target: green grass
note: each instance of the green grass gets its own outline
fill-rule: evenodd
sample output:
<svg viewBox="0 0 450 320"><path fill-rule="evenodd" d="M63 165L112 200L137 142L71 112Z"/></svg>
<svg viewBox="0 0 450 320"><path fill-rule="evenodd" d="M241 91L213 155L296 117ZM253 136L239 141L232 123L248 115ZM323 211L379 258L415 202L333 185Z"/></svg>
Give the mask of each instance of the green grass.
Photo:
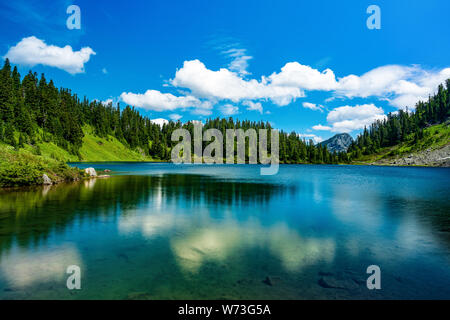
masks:
<svg viewBox="0 0 450 320"><path fill-rule="evenodd" d="M155 161L150 157L142 154L135 150L131 150L125 145L113 136L101 137L94 135L93 130L90 126L84 126L83 131L84 133L83 144L79 151L80 157L72 154L52 142L37 141L37 146L39 146L40 154L45 157L66 162L71 162L84 161L89 162L112 161ZM25 145L25 149L33 153L36 153L36 148L30 145ZM39 135L43 135L41 131Z"/></svg>
<svg viewBox="0 0 450 320"><path fill-rule="evenodd" d="M138 152L139 151L131 150L114 137L112 135L105 138L101 138L94 135L90 127L85 126L83 129L85 135L83 139L83 144L80 150L81 157L80 161L150 161L153 159Z"/></svg>

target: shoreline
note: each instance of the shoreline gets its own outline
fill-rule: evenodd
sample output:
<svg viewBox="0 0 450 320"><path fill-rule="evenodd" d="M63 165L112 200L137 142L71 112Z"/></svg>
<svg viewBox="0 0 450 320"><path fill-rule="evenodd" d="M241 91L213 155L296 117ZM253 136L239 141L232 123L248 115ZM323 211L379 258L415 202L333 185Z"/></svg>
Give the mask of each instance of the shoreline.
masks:
<svg viewBox="0 0 450 320"><path fill-rule="evenodd" d="M58 176L56 180L53 174L53 179L51 184L45 184L43 181L40 183L21 185L8 185L0 186L0 190L15 190L25 188L46 186L49 187L56 185L61 185L65 183L71 183L96 179L106 179L114 177L114 172L107 169L96 170L97 176L88 176L84 169L74 166L69 166L75 162L67 162L67 165L72 169L76 169L81 175L68 179L64 179ZM424 165L409 165L384 163L367 163L335 164L322 164L300 163L280 163L280 165L305 165L314 166L312 165L321 166L356 166L379 167L386 167L393 168L391 167L412 168L450 168L450 166ZM76 162L77 163L101 164L110 163L172 163L169 161L95 161L91 162L85 161L87 162ZM200 165L211 165L209 164L201 163ZM220 164L212 164L215 165L222 165ZM224 164L225 165L232 165L230 164Z"/></svg>

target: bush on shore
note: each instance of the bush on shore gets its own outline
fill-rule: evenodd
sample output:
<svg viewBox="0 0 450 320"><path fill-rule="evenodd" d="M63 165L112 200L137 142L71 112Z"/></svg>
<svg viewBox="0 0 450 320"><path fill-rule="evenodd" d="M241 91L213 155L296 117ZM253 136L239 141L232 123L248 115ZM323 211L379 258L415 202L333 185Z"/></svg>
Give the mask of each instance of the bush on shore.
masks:
<svg viewBox="0 0 450 320"><path fill-rule="evenodd" d="M83 175L82 171L76 168L69 167L68 165L61 161L43 157L22 149L17 150L10 146L4 145L0 145L0 187L2 187L36 185L43 184L43 175L45 174L51 179L54 184L63 181L71 181L80 179Z"/></svg>

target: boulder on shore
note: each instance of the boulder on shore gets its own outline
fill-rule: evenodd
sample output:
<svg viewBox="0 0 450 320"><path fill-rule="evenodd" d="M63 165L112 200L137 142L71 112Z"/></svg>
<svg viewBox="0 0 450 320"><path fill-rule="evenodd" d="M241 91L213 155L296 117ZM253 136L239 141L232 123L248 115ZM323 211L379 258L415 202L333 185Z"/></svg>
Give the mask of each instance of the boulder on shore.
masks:
<svg viewBox="0 0 450 320"><path fill-rule="evenodd" d="M44 173L42 177L43 181L43 184L46 185L52 185L52 182L50 178L45 174Z"/></svg>
<svg viewBox="0 0 450 320"><path fill-rule="evenodd" d="M96 177L97 175L97 174L94 168L90 167L88 168L87 168L84 170L87 175L91 177Z"/></svg>

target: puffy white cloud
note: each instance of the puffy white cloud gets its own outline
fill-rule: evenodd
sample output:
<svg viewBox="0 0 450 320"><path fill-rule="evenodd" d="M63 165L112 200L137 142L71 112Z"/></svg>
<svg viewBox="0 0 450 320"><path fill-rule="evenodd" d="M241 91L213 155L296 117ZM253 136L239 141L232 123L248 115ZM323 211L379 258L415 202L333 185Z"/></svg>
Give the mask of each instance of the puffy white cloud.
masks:
<svg viewBox="0 0 450 320"><path fill-rule="evenodd" d="M176 72L175 78L171 80L171 84L175 86L190 89L193 96L215 100L230 100L236 103L242 100L247 100L270 99L276 104L282 106L290 103L297 98L303 96L303 92L297 88L273 85L264 78L260 81L253 79L249 80L245 80L236 73L224 68L215 71L207 69L205 65L197 59L190 61L185 61L183 67Z"/></svg>
<svg viewBox="0 0 450 320"><path fill-rule="evenodd" d="M438 85L450 77L450 68L446 68L439 71L428 71L416 66L389 65L376 68L360 76L353 75L349 75L340 79L336 94L351 98L354 97L360 97L364 98L372 96L388 100L391 105L400 108L408 107L413 109L419 100L426 100L428 96L436 91Z"/></svg>
<svg viewBox="0 0 450 320"><path fill-rule="evenodd" d="M165 124L167 124L170 122L166 119L162 118L159 118L155 119L151 119L150 122L158 125L161 127Z"/></svg>
<svg viewBox="0 0 450 320"><path fill-rule="evenodd" d="M222 106L221 105L220 109L223 115L228 116L234 115L238 113L239 113L239 108L230 104L226 104Z"/></svg>
<svg viewBox="0 0 450 320"><path fill-rule="evenodd" d="M261 103L259 102L245 101L241 104L248 107L247 110L252 111L257 111L261 113L262 114L263 112L263 108Z"/></svg>
<svg viewBox="0 0 450 320"><path fill-rule="evenodd" d="M324 139L322 137L312 134L298 134L299 137L305 139L306 141L313 140L314 144L316 144L322 142Z"/></svg>
<svg viewBox="0 0 450 320"><path fill-rule="evenodd" d="M12 63L32 66L40 64L55 67L66 71L71 74L84 73L84 64L89 61L91 55L97 54L89 47L85 47L78 51L73 51L72 47L68 45L64 47L60 47L53 45L47 45L44 41L32 36L30 37L24 38L14 46L9 49L3 58L8 58Z"/></svg>
<svg viewBox="0 0 450 320"><path fill-rule="evenodd" d="M274 73L267 78L271 81L272 85L279 86L295 87L308 90L319 90L330 91L336 89L338 85L333 70L327 69L321 72L306 65L303 65L297 62L288 62L282 68L280 73Z"/></svg>
<svg viewBox="0 0 450 320"><path fill-rule="evenodd" d="M128 93L125 92L121 94L120 98L126 103L134 106L150 110L157 111L169 111L181 108L196 108L201 110L199 111L209 111L213 106L208 102L203 102L196 98L192 96L176 96L169 93L162 93L156 90L147 90L144 94Z"/></svg>
<svg viewBox="0 0 450 320"><path fill-rule="evenodd" d="M375 106L374 104L364 104L366 105L346 106L338 107L329 112L327 116L327 122L332 126L326 126L320 125L313 126L313 130L322 130L336 132L350 132L354 130L358 130L370 125L377 120L382 120L386 118L383 109Z"/></svg>
<svg viewBox="0 0 450 320"><path fill-rule="evenodd" d="M314 103L305 102L302 104L304 108L310 109L315 111L319 111L323 112L324 106L320 105L312 104Z"/></svg>

